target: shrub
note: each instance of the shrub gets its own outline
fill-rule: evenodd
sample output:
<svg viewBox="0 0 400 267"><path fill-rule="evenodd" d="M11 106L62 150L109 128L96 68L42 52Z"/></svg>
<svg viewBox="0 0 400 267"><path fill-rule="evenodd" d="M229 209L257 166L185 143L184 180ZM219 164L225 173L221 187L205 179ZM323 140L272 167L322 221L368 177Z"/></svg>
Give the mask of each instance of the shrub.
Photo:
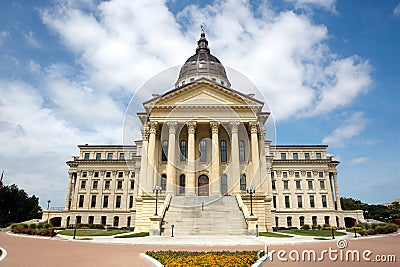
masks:
<svg viewBox="0 0 400 267"><path fill-rule="evenodd" d="M367 236L368 235L368 231L366 230L362 230L358 232L361 236Z"/></svg>
<svg viewBox="0 0 400 267"><path fill-rule="evenodd" d="M399 227L395 224L390 223L385 226L388 228L388 233L390 233L397 232L398 228Z"/></svg>
<svg viewBox="0 0 400 267"><path fill-rule="evenodd" d="M46 229L48 229L52 227L52 225L50 224L45 224L44 227Z"/></svg>
<svg viewBox="0 0 400 267"><path fill-rule="evenodd" d="M37 226L38 231L39 230L43 228L43 224L40 224L40 222Z"/></svg>
<svg viewBox="0 0 400 267"><path fill-rule="evenodd" d="M368 231L368 235L375 235L375 230L373 229L369 229Z"/></svg>
<svg viewBox="0 0 400 267"><path fill-rule="evenodd" d="M23 229L24 228L28 228L29 227L28 224L22 224Z"/></svg>
<svg viewBox="0 0 400 267"><path fill-rule="evenodd" d="M36 226L36 224L31 224L30 223L29 228L36 229L37 224Z"/></svg>
<svg viewBox="0 0 400 267"><path fill-rule="evenodd" d="M378 228L377 226L375 230L376 232L376 233L380 234L384 234L388 233L388 230L386 226L378 226Z"/></svg>
<svg viewBox="0 0 400 267"><path fill-rule="evenodd" d="M303 230L310 230L310 226L308 224L304 224L301 228Z"/></svg>

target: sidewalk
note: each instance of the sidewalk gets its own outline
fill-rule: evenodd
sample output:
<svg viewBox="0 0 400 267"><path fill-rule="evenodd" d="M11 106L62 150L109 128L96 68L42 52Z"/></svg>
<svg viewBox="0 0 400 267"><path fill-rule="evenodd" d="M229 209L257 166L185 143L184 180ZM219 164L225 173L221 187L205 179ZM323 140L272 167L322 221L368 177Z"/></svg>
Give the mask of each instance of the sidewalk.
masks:
<svg viewBox="0 0 400 267"><path fill-rule="evenodd" d="M115 238L112 236L97 236L89 237L77 236L75 241L80 242L98 243L107 244L120 244L141 245L172 246L170 245L179 246L238 246L242 245L246 246L271 244L278 245L297 244L333 241L329 237L324 240L315 240L315 236L306 236L294 235L290 238L285 238L246 236L177 236L173 237L161 236L152 236L132 238ZM54 239L65 240L73 240L72 236L57 235ZM354 234L346 234L348 235L335 237L335 240L342 239L354 238ZM92 240L80 240L83 238L89 238Z"/></svg>

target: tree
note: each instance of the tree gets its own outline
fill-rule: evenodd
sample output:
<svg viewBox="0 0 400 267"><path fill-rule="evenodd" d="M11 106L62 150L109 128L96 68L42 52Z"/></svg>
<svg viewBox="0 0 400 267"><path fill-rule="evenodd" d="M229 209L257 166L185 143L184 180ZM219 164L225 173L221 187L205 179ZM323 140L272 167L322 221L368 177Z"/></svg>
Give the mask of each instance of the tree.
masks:
<svg viewBox="0 0 400 267"><path fill-rule="evenodd" d="M390 221L390 219L395 219L400 218L400 203L395 202L388 206L363 203L359 200L357 200L350 198L346 198L342 197L340 200L341 204L343 210L362 210L365 212L364 215L366 219L373 219L381 221Z"/></svg>
<svg viewBox="0 0 400 267"><path fill-rule="evenodd" d="M20 222L36 218L41 218L42 211L39 205L39 199L33 194L30 198L28 195L23 189L19 189L17 185L14 184L9 186L5 185L0 181L0 227L7 226L8 223L13 222Z"/></svg>

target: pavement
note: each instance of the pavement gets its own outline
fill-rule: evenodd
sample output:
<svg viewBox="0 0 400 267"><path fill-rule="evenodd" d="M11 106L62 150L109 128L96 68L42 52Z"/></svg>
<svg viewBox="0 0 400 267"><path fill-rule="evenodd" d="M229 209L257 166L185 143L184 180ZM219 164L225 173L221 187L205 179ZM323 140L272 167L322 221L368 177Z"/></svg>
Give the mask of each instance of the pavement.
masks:
<svg viewBox="0 0 400 267"><path fill-rule="evenodd" d="M7 256L0 262L0 266L29 266L34 267L39 266L43 267L52 266L62 267L67 266L114 266L118 267L125 266L151 266L151 264L140 257L141 253L151 250L217 251L226 250L234 251L243 250L265 250L267 244L269 252L275 251L274 261L268 262L267 266L323 266L381 266L400 267L400 234L393 235L356 238L352 235L341 236L334 240L317 241L312 237L296 236L292 238L277 238L246 236L218 236L160 237L124 238L102 237L95 237L91 240L72 240L72 237L58 236L54 238L42 237L33 237L22 235L15 235L0 231L0 247L7 251ZM313 249L318 256L325 255L324 260L304 261L294 261L288 256L295 250L300 252ZM362 258L357 260L345 261L349 250L358 250L362 252L368 250L372 250L371 261L367 262ZM327 254L322 252L332 249L342 253L344 258L329 259ZM278 257L280 249L287 253L283 255L287 261L282 261ZM378 261L374 256L386 256L386 261ZM339 240L343 241L344 238L346 247L339 247ZM395 255L394 260L388 261L388 255Z"/></svg>
<svg viewBox="0 0 400 267"><path fill-rule="evenodd" d="M170 246L172 245L177 246L236 246L240 245L253 246L258 246L268 244L280 245L297 244L321 242L325 242L327 240L315 240L315 237L311 236L306 236L294 235L290 238L279 238L258 236L260 237L252 236L176 236L172 237L166 236L154 236L131 238L115 238L112 236L103 236L95 237L97 236L89 237L93 240L80 240L84 237L76 237L75 241L79 241L91 243L114 244L145 245ZM58 235L53 239L64 240L74 240L71 236ZM348 235L336 237L342 239L354 238L354 234L346 234ZM330 237L325 239L331 239Z"/></svg>

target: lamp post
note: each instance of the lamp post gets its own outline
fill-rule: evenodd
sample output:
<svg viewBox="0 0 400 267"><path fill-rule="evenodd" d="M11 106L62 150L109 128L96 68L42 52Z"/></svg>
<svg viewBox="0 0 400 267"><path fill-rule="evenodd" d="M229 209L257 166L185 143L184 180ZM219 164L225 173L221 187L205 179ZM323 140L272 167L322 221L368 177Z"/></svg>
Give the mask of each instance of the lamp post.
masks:
<svg viewBox="0 0 400 267"><path fill-rule="evenodd" d="M255 216L253 215L252 200L252 196L255 192L255 188L254 187L250 185L250 186L246 188L247 193L251 194L250 195L250 201L251 209L250 216Z"/></svg>
<svg viewBox="0 0 400 267"><path fill-rule="evenodd" d="M158 216L158 194L162 191L162 187L160 186L155 186L153 189L154 194L155 192L156 197L156 201L155 212L154 216Z"/></svg>
<svg viewBox="0 0 400 267"><path fill-rule="evenodd" d="M47 224L49 224L49 218L50 212L49 208L51 201L52 200L48 200L47 202L48 206L47 204L48 217Z"/></svg>

